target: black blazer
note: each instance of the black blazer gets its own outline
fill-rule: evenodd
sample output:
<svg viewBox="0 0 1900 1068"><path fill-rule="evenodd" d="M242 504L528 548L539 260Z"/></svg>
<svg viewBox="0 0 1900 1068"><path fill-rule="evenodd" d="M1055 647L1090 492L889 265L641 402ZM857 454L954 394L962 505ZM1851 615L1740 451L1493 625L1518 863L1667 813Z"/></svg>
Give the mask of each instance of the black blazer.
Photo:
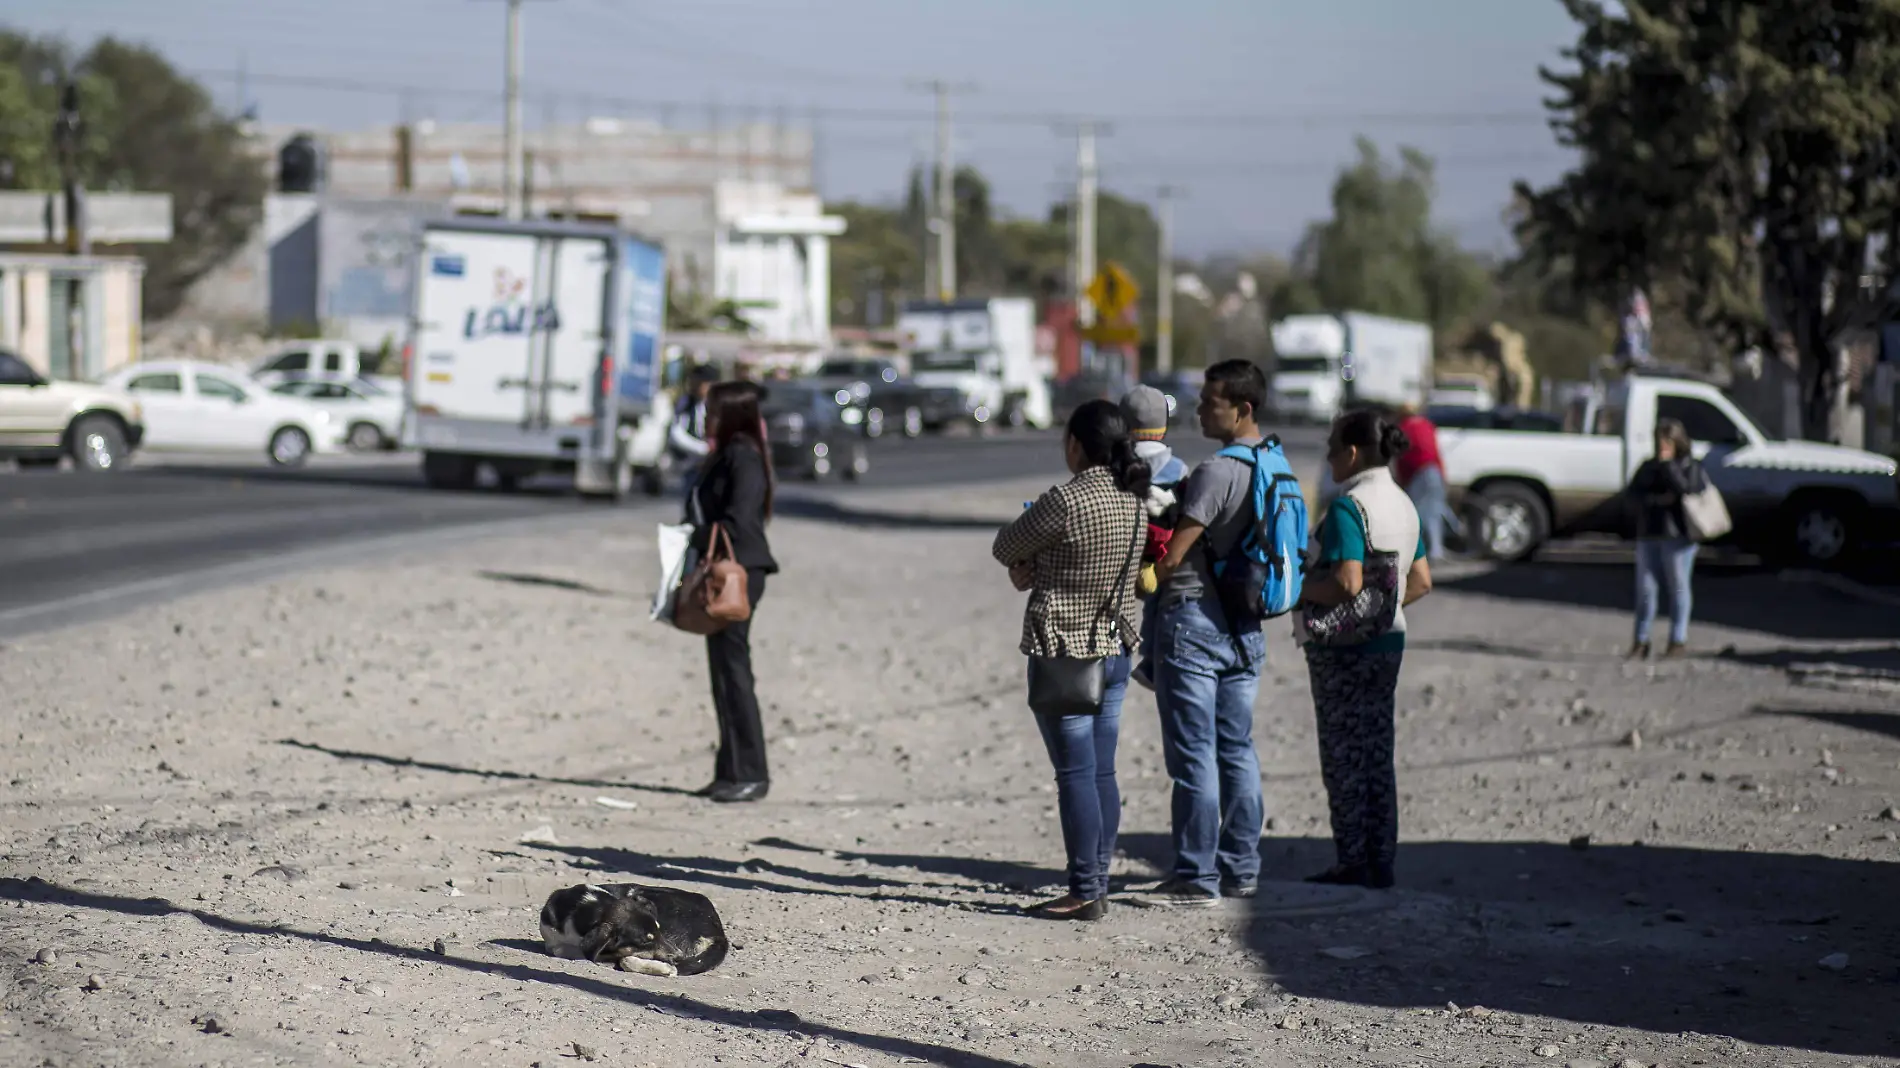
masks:
<svg viewBox="0 0 1900 1068"><path fill-rule="evenodd" d="M699 553L706 553L712 525L718 522L725 528L737 562L748 570L761 569L769 575L778 571L765 531L765 502L768 476L765 459L751 441L739 438L707 459L694 491L694 507L688 517L697 525L692 544Z"/></svg>

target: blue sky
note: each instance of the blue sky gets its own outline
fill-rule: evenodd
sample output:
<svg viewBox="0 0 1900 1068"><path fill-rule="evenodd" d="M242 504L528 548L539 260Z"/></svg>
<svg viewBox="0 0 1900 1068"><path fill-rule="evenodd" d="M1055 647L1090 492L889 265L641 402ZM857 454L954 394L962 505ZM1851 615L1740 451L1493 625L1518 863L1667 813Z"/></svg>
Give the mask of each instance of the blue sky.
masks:
<svg viewBox="0 0 1900 1068"><path fill-rule="evenodd" d="M931 100L905 83L936 77L970 86L958 99L957 155L988 174L1005 209L1039 216L1074 178L1074 141L1053 120L1084 115L1113 124L1099 144L1103 187L1145 200L1163 183L1186 189L1176 213L1182 253L1285 251L1326 208L1329 181L1361 132L1388 149L1412 144L1439 159L1439 222L1475 248L1499 247L1506 237L1500 218L1512 179L1550 180L1567 164L1540 117L1539 63L1554 63L1575 34L1557 0L1175 0L1167 4L1112 0L527 0L525 86L535 96L529 122L605 113L661 115L640 102L684 101L674 117L700 123L715 101L725 116L819 113L820 190L831 199L895 200L911 163L929 158ZM232 103L240 65L251 71L250 96L267 121L350 128L394 121L406 105L415 117L499 121L504 8L497 0L14 0L0 22L81 42L107 32L152 44ZM281 84L270 78L323 79L376 89Z"/></svg>

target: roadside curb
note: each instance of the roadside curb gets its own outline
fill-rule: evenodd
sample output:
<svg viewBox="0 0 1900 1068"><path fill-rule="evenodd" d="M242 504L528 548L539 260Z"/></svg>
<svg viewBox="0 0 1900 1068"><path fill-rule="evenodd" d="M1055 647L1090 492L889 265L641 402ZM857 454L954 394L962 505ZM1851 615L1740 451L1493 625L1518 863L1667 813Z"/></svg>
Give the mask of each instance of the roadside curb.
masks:
<svg viewBox="0 0 1900 1068"><path fill-rule="evenodd" d="M1778 578L1782 581L1817 585L1871 604L1900 608L1900 593L1890 593L1873 588L1836 574L1807 570L1780 572Z"/></svg>

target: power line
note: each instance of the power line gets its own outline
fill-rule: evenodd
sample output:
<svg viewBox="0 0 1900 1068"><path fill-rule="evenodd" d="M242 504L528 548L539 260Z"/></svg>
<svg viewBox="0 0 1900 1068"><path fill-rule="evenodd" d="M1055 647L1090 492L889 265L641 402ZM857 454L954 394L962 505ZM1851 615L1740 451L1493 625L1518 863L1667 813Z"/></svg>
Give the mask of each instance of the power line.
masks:
<svg viewBox="0 0 1900 1068"><path fill-rule="evenodd" d="M1153 113L1115 116L1116 125L1165 125L1175 129L1289 126L1311 127L1404 126L1451 128L1546 124L1551 117L1541 112L1489 112L1213 114L1203 113L1177 114ZM373 81L329 76L253 72L248 77L252 84L374 95L478 99L500 102L504 95L492 89ZM838 122L928 123L934 121L934 112L910 108L843 106L817 106L810 111L820 119ZM1090 120L1088 116L1051 111L992 111L960 113L959 121L970 125L1073 126ZM535 100L585 98L602 105L627 109L694 108L695 103L678 99L624 97L574 91L544 90L524 93ZM199 79L225 81L234 77L233 70L190 70Z"/></svg>

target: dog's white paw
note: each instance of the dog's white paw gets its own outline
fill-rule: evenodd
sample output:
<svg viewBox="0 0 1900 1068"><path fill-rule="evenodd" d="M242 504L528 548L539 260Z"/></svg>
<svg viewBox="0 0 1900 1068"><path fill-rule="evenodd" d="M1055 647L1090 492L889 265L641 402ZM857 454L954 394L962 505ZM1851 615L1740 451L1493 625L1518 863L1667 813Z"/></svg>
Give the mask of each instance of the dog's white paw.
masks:
<svg viewBox="0 0 1900 1068"><path fill-rule="evenodd" d="M621 959L617 965L622 970L639 974L661 977L676 977L678 973L676 966L666 962L629 956Z"/></svg>

